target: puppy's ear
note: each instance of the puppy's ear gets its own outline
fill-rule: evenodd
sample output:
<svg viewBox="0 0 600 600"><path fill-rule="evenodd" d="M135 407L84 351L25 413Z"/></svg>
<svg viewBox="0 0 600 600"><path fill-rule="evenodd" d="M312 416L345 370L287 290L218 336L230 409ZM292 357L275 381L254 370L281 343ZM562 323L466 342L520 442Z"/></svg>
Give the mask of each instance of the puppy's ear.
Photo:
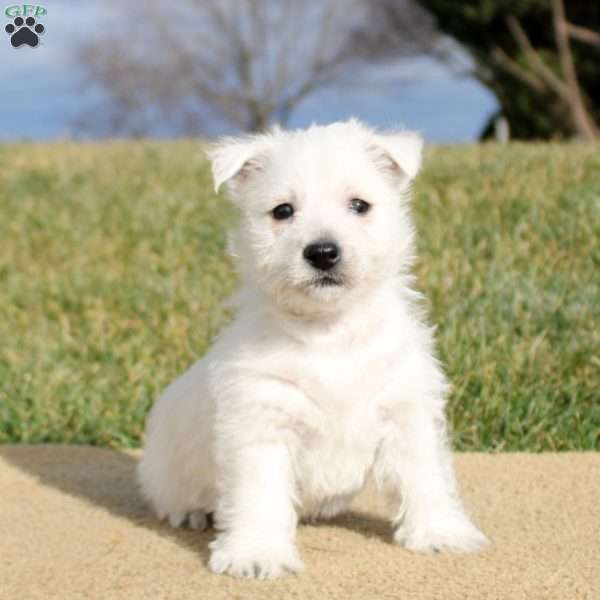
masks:
<svg viewBox="0 0 600 600"><path fill-rule="evenodd" d="M371 151L377 162L380 167L393 175L401 176L403 180L410 181L415 178L421 167L424 142L422 137L417 132L402 131L404 132L377 135L374 147Z"/></svg>
<svg viewBox="0 0 600 600"><path fill-rule="evenodd" d="M231 184L235 187L250 179L253 175L264 170L267 159L267 154L274 142L274 136L267 134L255 135L235 138L231 137L221 138L207 147L206 154L211 163L215 192L219 191L220 187L225 183Z"/></svg>

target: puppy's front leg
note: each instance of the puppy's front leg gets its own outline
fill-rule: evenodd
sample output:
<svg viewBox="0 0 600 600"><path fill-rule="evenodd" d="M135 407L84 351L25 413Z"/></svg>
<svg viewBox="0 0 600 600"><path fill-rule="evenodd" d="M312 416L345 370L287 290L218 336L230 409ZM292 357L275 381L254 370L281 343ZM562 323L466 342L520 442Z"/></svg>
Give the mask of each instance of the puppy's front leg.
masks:
<svg viewBox="0 0 600 600"><path fill-rule="evenodd" d="M380 446L375 467L376 479L386 494L393 513L393 522L396 528L394 536L395 541L414 551L429 552L445 550L474 551L481 549L487 542L486 538L470 521L463 509L456 491L450 451L446 442L444 415L435 417L423 407L409 405L390 423Z"/></svg>
<svg viewBox="0 0 600 600"><path fill-rule="evenodd" d="M220 496L216 513L216 525L221 531L211 546L212 552L209 565L213 572L224 573L239 577L275 578L291 572L299 572L302 568L302 563L297 554L294 543L297 518L292 499L293 492L289 452L283 443L265 442L236 448L223 462L220 473Z"/></svg>

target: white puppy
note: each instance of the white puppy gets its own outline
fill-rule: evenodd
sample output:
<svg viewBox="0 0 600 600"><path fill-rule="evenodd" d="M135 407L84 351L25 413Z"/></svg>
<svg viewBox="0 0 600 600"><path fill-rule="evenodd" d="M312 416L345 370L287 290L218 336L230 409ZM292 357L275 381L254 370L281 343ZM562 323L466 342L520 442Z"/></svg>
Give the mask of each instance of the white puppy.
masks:
<svg viewBox="0 0 600 600"><path fill-rule="evenodd" d="M161 517L178 526L187 519L192 528L205 528L207 513L214 513L218 534L211 546L210 569L236 576L272 578L303 568L294 544L298 517L331 517L346 509L370 473L389 501L395 541L414 551L457 550L470 551L480 549L487 540L468 520L458 499L447 440L444 410L447 383L433 354L431 330L421 320L407 270L413 256L413 230L408 212L408 189L421 164L422 139L410 132L379 134L354 121L289 132L277 130L267 134L221 140L209 150L216 189L226 182L231 198L241 211L241 220L232 245L239 262L242 287L236 299L237 318L219 337L210 353L168 387L151 412L139 475L143 491Z"/></svg>

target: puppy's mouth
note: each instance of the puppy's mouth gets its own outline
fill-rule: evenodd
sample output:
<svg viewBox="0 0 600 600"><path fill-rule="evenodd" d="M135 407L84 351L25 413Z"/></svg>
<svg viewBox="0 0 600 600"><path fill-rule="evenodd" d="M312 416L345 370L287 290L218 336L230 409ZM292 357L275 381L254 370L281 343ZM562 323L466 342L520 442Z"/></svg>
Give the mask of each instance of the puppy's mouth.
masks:
<svg viewBox="0 0 600 600"><path fill-rule="evenodd" d="M311 287L323 288L328 287L342 287L345 283L343 278L338 275L327 274L312 278L309 283L310 288Z"/></svg>

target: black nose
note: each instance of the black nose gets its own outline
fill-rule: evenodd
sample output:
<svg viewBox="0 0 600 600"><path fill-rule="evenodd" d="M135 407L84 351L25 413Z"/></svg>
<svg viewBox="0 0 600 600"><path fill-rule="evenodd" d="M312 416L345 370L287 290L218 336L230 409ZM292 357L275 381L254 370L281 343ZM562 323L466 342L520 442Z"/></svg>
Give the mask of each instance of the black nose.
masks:
<svg viewBox="0 0 600 600"><path fill-rule="evenodd" d="M320 241L307 245L304 249L303 256L314 268L325 271L331 269L341 259L341 252L339 248L335 243L328 241Z"/></svg>

